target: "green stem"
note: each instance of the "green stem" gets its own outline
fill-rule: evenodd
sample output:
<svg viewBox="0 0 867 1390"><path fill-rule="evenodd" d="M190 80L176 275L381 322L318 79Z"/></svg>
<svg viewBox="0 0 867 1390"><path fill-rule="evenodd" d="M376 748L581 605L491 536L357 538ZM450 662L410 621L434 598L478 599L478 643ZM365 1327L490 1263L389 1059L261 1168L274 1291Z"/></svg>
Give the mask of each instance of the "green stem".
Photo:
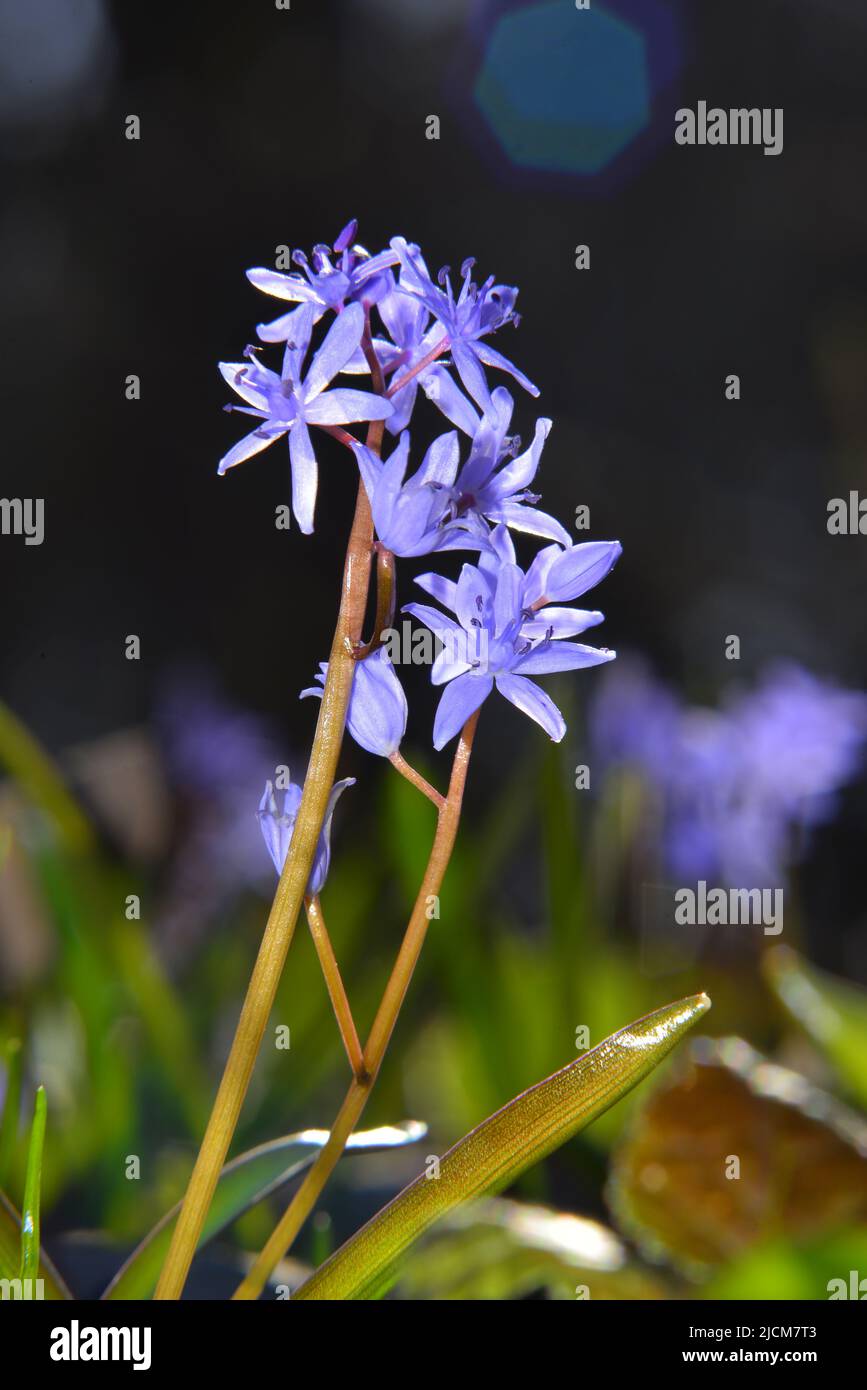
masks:
<svg viewBox="0 0 867 1390"><path fill-rule="evenodd" d="M341 601L313 745L289 854L284 866L206 1132L189 1183L155 1295L159 1300L179 1299L237 1122L274 1000L305 893L336 772L355 667L353 652L360 639L368 594L374 529L364 485L359 481L355 515L346 555Z"/></svg>

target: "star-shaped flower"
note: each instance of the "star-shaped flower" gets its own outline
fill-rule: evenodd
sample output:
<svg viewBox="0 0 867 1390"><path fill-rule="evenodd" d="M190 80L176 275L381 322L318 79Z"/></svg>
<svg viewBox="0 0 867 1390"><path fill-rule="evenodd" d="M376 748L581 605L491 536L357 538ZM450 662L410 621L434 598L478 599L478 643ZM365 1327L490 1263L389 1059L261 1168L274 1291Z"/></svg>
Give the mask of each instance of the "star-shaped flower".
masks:
<svg viewBox="0 0 867 1390"><path fill-rule="evenodd" d="M232 448L221 460L217 470L221 475L288 433L292 474L292 508L303 534L312 533L318 478L317 462L307 425L341 425L353 422L386 419L392 412L391 403L381 396L352 389L325 389L358 349L364 326L364 312L359 304L351 304L337 316L306 372L302 375L314 323L314 307L306 304L295 310L280 375L262 366L251 349L247 363L220 363L220 372L247 405L228 407L258 418L262 423Z"/></svg>
<svg viewBox="0 0 867 1390"><path fill-rule="evenodd" d="M544 446L552 425L549 419L538 419L532 444L520 454L520 438L507 436L515 401L507 391L499 386L492 393L490 406L483 416L475 432L469 458L461 470L452 489L450 503L452 517L487 532L486 522L499 523L570 546L570 537L561 524L552 516L535 508L540 496L528 490L536 475Z"/></svg>
<svg viewBox="0 0 867 1390"><path fill-rule="evenodd" d="M537 622L525 604L527 577L517 564L501 563L496 568L465 565L453 590L442 584L435 596L454 610L457 622L427 605L410 604L404 609L428 627L445 644L432 669L432 682L447 685L439 704L434 727L434 746L439 750L454 737L495 687L513 704L536 721L558 743L567 731L563 717L548 695L529 677L597 665L613 660L616 653L569 641L558 635L570 621L563 615L553 615L542 634L524 632L527 622ZM598 614L582 615L575 612L571 619L573 633L598 621Z"/></svg>
<svg viewBox="0 0 867 1390"><path fill-rule="evenodd" d="M393 283L390 268L398 263L397 253L392 249L373 256L363 247L354 243L358 223L353 219L341 232L332 249L324 245L315 246L310 261L302 251L293 251L292 259L305 272L288 274L262 267L247 270L247 276L251 283L265 293L286 301L312 305L316 322L329 310L339 311L347 304L357 302L368 308L388 293ZM292 318L291 311L268 324L259 325L257 331L263 342L283 342L289 336Z"/></svg>
<svg viewBox="0 0 867 1390"><path fill-rule="evenodd" d="M490 367L506 371L532 395L538 396L538 389L510 360L481 340L508 322L519 323L514 307L518 292L516 288L499 284L490 276L480 287L472 279L474 261L468 258L461 267L463 282L459 294L455 297L448 268L444 267L438 275L439 284L434 283L417 246L409 244L401 237L394 237L390 246L399 255L402 271L401 279L409 292L417 294L444 330L437 341L447 340L453 363L464 386L474 401L484 410L490 406L490 393L483 368Z"/></svg>
<svg viewBox="0 0 867 1390"><path fill-rule="evenodd" d="M409 433L405 432L387 460L383 463L364 444L355 444L354 449L371 506L377 537L390 550L400 557L414 557L452 549L479 549L487 543L486 537L450 516L449 501L459 462L458 434L452 430L433 441L416 473L406 480L410 443Z"/></svg>

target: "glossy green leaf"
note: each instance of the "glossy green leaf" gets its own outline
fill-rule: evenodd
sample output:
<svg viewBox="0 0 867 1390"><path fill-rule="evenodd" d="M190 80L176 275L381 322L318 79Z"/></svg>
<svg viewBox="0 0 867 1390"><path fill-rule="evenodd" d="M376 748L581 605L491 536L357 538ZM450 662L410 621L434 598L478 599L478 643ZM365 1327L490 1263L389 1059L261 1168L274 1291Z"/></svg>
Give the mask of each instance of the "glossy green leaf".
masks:
<svg viewBox="0 0 867 1390"><path fill-rule="evenodd" d="M0 1280L17 1280L20 1276L21 1248L21 1216L5 1194L0 1190ZM41 1256L38 1276L43 1282L44 1297L48 1300L62 1300L72 1298L63 1281L43 1250Z"/></svg>
<svg viewBox="0 0 867 1390"><path fill-rule="evenodd" d="M27 1162L24 1200L21 1224L21 1247L20 1276L22 1280L37 1278L40 1264L40 1216L42 1169L47 1113L47 1105L44 1087L40 1086L36 1092Z"/></svg>
<svg viewBox="0 0 867 1390"><path fill-rule="evenodd" d="M198 1250L252 1207L309 1167L328 1138L328 1130L308 1130L270 1141L240 1155L224 1167L198 1244ZM135 1249L108 1286L103 1297L115 1300L145 1299L151 1296L166 1254L180 1207L178 1202ZM418 1142L426 1133L426 1126L413 1120L352 1134L346 1151L368 1153L402 1147Z"/></svg>
<svg viewBox="0 0 867 1390"><path fill-rule="evenodd" d="M662 1008L616 1033L560 1071L518 1096L465 1137L442 1158L436 1181L422 1174L341 1248L297 1292L295 1298L336 1300L377 1298L389 1284L398 1258L426 1229L459 1204L498 1191L582 1129L652 1071L711 1004L705 995L698 995Z"/></svg>
<svg viewBox="0 0 867 1390"><path fill-rule="evenodd" d="M829 1059L852 1094L867 1106L867 991L807 965L791 948L777 947L765 956L764 971L767 979L789 1014L811 1037Z"/></svg>

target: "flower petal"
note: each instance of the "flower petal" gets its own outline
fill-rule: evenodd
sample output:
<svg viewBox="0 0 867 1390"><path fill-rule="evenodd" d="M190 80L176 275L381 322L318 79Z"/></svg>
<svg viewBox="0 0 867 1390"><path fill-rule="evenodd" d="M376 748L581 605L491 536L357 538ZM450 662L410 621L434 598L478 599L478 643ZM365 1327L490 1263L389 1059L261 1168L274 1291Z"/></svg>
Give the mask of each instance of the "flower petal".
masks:
<svg viewBox="0 0 867 1390"><path fill-rule="evenodd" d="M390 401L379 395L349 388L337 388L317 395L312 401L306 402L303 408L305 417L312 424L343 424L361 421L386 419L391 415L393 408Z"/></svg>
<svg viewBox="0 0 867 1390"><path fill-rule="evenodd" d="M427 605L411 603L404 606L401 611L409 614L426 626L442 641L447 644L451 643L453 650L463 631L452 619Z"/></svg>
<svg viewBox="0 0 867 1390"><path fill-rule="evenodd" d="M362 661L356 662L346 724L351 735L360 746L375 755L388 757L398 749L405 733L408 713L407 699L392 663L384 649L380 648Z"/></svg>
<svg viewBox="0 0 867 1390"><path fill-rule="evenodd" d="M442 364L435 364L421 376L421 384L426 396L445 416L452 424L471 437L475 434L479 424L479 415L460 390L446 369Z"/></svg>
<svg viewBox="0 0 867 1390"><path fill-rule="evenodd" d="M546 595L545 582L552 563L562 552L562 547L558 544L553 544L539 550L527 570L524 594L524 602L528 607ZM497 528L496 536L501 528Z"/></svg>
<svg viewBox="0 0 867 1390"><path fill-rule="evenodd" d="M452 357L455 367L464 386L474 401L486 411L491 405L490 390L483 370L477 356L478 344L469 345L460 341L452 344Z"/></svg>
<svg viewBox="0 0 867 1390"><path fill-rule="evenodd" d="M504 674L496 676L496 685L499 692L519 709L537 722L554 742L560 742L566 731L566 724L560 711L547 694L533 682L520 676L509 674Z"/></svg>
<svg viewBox="0 0 867 1390"><path fill-rule="evenodd" d="M414 481L420 485L434 484L450 487L455 482L459 460L459 448L457 431L453 430L437 437L427 450L422 464L414 476Z"/></svg>
<svg viewBox="0 0 867 1390"><path fill-rule="evenodd" d="M309 402L322 391L341 370L359 347L364 329L364 312L360 304L352 303L336 316L322 344L314 356L304 384L305 401Z"/></svg>
<svg viewBox="0 0 867 1390"><path fill-rule="evenodd" d="M453 581L432 573L426 573L417 577L415 581L421 588L445 607L455 612L457 584Z"/></svg>
<svg viewBox="0 0 867 1390"><path fill-rule="evenodd" d="M359 442L353 445L353 449L369 500L372 502L375 495L382 472L383 466L380 459L365 445Z"/></svg>
<svg viewBox="0 0 867 1390"><path fill-rule="evenodd" d="M290 322L287 327L286 345L282 367L282 380L291 382L294 388L299 389L301 372L309 347L316 315L313 307L308 304L303 304L288 316Z"/></svg>
<svg viewBox="0 0 867 1390"><path fill-rule="evenodd" d="M292 471L292 501L293 511L303 534L312 534L313 522L318 483L318 469L315 455L307 426L302 419L297 419L289 433L289 446Z"/></svg>
<svg viewBox="0 0 867 1390"><path fill-rule="evenodd" d="M537 387L508 359L485 342L479 342L475 345L479 360L487 366L501 369L508 373L533 396L538 397L540 393Z"/></svg>
<svg viewBox="0 0 867 1390"><path fill-rule="evenodd" d="M269 409L268 398L262 384L251 372L251 362L234 363L220 362L218 365L221 375L235 392L250 405L267 414ZM275 373L273 374L275 386L280 383Z"/></svg>
<svg viewBox="0 0 867 1390"><path fill-rule="evenodd" d="M502 499L506 498L528 487L533 480L538 469L543 448L552 426L552 420L542 418L537 421L532 445L520 455L498 471L490 481L487 491L492 495Z"/></svg>
<svg viewBox="0 0 867 1390"><path fill-rule="evenodd" d="M331 848L330 843L332 817L338 798L346 788L355 784L354 777L342 780L334 785L330 793L325 816L307 888L309 894L318 894L324 886L329 869Z"/></svg>
<svg viewBox="0 0 867 1390"><path fill-rule="evenodd" d="M440 700L435 719L433 735L434 748L440 750L460 732L466 722L485 700L493 688L493 678L486 676L478 676L467 673L459 676L447 685Z"/></svg>
<svg viewBox="0 0 867 1390"><path fill-rule="evenodd" d="M457 583L455 611L459 622L463 628L470 630L482 622L489 610L491 594L490 586L485 577L476 566L464 563Z"/></svg>
<svg viewBox="0 0 867 1390"><path fill-rule="evenodd" d="M485 514L491 521L500 522L526 533L558 541L561 545L568 546L571 542L569 535L561 524L555 518L529 505L507 501L485 510Z"/></svg>
<svg viewBox="0 0 867 1390"><path fill-rule="evenodd" d="M571 546L553 561L546 577L545 590L547 597L554 602L568 602L584 593L604 579L622 553L622 547L618 541L608 542L588 542Z"/></svg>
<svg viewBox="0 0 867 1390"><path fill-rule="evenodd" d="M267 323L261 323L257 325L256 332L262 342L271 343L285 343L292 335L294 324L294 315L298 309L294 309ZM326 309L316 307L314 311L314 318L317 322Z"/></svg>
<svg viewBox="0 0 867 1390"><path fill-rule="evenodd" d="M521 632L523 637L533 639L542 639L549 631L554 640L573 637L604 621L604 615L598 611L552 606L542 609L532 618L522 623Z"/></svg>
<svg viewBox="0 0 867 1390"><path fill-rule="evenodd" d="M501 637L509 626L515 622L521 612L521 597L524 579L523 571L516 565L505 565L499 570L494 600L494 637Z"/></svg>
<svg viewBox="0 0 867 1390"><path fill-rule="evenodd" d="M251 284L265 293L284 300L311 303L322 302L316 289L298 274L285 274L263 267L248 269L246 275Z"/></svg>
<svg viewBox="0 0 867 1390"><path fill-rule="evenodd" d="M513 671L523 674L542 674L579 669L606 663L616 658L616 652L567 641L552 641L541 645L518 659L514 664Z"/></svg>
<svg viewBox="0 0 867 1390"><path fill-rule="evenodd" d="M217 468L218 474L223 475L233 467L263 450L286 432L285 428L275 431L264 427L253 431L241 439L220 461Z"/></svg>

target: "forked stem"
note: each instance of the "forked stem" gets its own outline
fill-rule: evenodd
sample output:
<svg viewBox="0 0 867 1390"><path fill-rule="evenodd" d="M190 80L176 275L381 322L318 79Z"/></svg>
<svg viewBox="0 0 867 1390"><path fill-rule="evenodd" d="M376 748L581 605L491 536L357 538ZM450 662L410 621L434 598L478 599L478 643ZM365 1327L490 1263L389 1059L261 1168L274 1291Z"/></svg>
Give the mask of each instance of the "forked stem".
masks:
<svg viewBox="0 0 867 1390"><path fill-rule="evenodd" d="M395 558L393 553L378 540L374 547L376 552L377 604L373 634L369 641L356 648L353 653L356 660L364 660L382 645L385 632L392 628L395 612L397 591L396 586Z"/></svg>
<svg viewBox="0 0 867 1390"><path fill-rule="evenodd" d="M349 1062L356 1079L363 1079L366 1074L361 1047L351 1009L326 925L318 895L305 896L305 907L309 928L315 946Z"/></svg>
<svg viewBox="0 0 867 1390"><path fill-rule="evenodd" d="M429 783L421 774L406 761L397 749L390 757L389 761L401 775L433 802L439 811L446 804L446 798Z"/></svg>
<svg viewBox="0 0 867 1390"><path fill-rule="evenodd" d="M370 1095L413 974L426 935L430 900L438 895L452 853L458 829L466 778L478 717L478 710L466 723L460 737L453 764L448 793L438 814L437 828L428 863L398 956L379 1006L363 1056L367 1077L353 1079L327 1140L265 1246L233 1296L237 1300L257 1299L276 1265L283 1258L312 1209L341 1156L348 1139L359 1120Z"/></svg>

